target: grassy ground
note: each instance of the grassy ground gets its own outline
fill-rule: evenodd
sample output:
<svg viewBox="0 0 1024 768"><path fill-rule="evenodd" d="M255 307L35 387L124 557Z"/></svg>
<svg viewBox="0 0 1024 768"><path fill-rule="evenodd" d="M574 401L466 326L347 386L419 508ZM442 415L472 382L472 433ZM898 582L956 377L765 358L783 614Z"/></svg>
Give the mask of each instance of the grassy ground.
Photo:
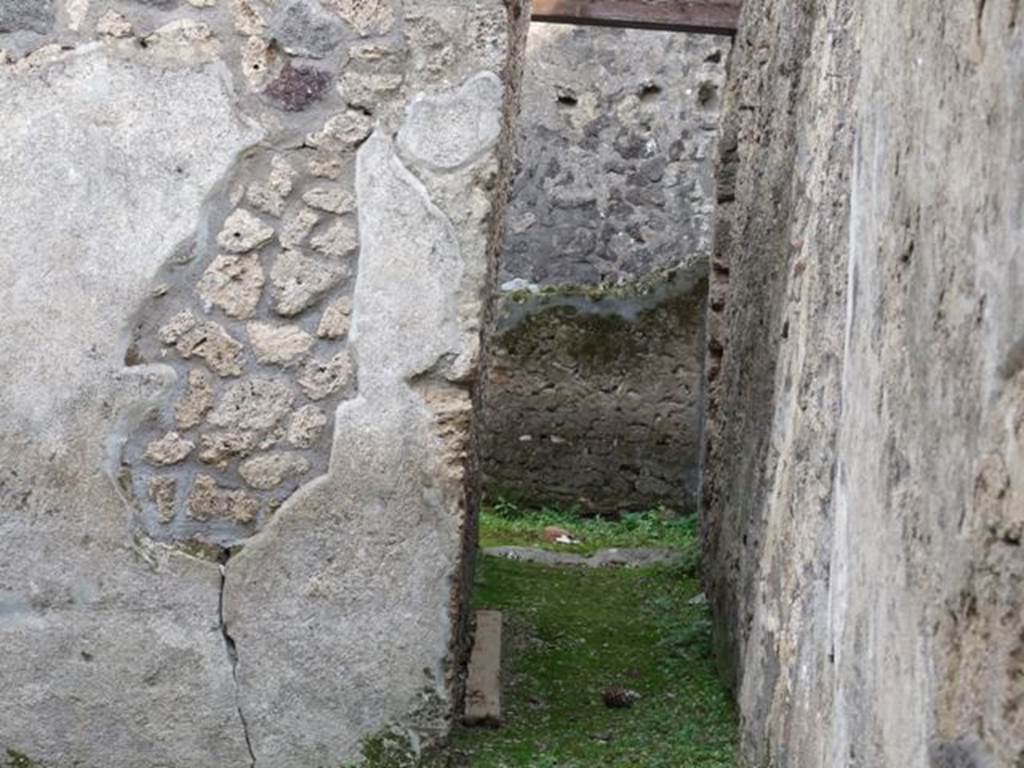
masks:
<svg viewBox="0 0 1024 768"><path fill-rule="evenodd" d="M615 521L602 518L581 518L572 510L549 508L525 510L505 502L482 508L480 528L480 546L521 545L588 555L600 549L632 547L659 547L675 549L696 555L696 517L672 518L659 509L623 515L621 520ZM569 529L581 542L577 545L550 544L543 541L543 530L547 525Z"/></svg>
<svg viewBox="0 0 1024 768"><path fill-rule="evenodd" d="M455 735L455 765L477 768L728 768L734 765L735 717L732 706L716 675L710 649L710 625L692 566L638 570L555 568L483 557L479 564L476 607L503 610L505 618L506 649L504 701L506 724L499 730L459 729ZM555 520L559 513L516 515L490 513L483 518L481 539L489 544L535 544L543 525L563 525L586 537L589 549L607 546L674 546L689 552L696 548L692 521L663 521L656 513L620 524ZM638 691L642 697L631 709L607 709L601 699L603 688L617 684Z"/></svg>

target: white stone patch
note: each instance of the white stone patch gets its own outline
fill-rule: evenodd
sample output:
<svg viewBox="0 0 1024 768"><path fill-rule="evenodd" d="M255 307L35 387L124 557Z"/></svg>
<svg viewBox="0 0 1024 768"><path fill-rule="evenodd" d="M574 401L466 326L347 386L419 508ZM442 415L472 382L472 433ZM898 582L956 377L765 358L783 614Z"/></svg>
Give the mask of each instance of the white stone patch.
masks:
<svg viewBox="0 0 1024 768"><path fill-rule="evenodd" d="M274 229L257 217L244 209L238 209L228 216L216 240L221 248L232 253L244 253L253 250L270 241L274 234Z"/></svg>
<svg viewBox="0 0 1024 768"><path fill-rule="evenodd" d="M399 131L397 139L399 149L404 157L436 170L453 170L473 161L495 146L501 134L503 86L499 78L491 72L482 72L472 77L460 86L440 91L418 94L408 106L405 122Z"/></svg>

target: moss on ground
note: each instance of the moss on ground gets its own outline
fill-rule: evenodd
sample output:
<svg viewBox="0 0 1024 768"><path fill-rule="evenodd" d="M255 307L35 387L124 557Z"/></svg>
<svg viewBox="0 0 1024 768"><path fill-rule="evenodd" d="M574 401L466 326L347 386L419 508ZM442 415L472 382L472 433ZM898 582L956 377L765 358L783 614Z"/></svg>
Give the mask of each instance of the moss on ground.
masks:
<svg viewBox="0 0 1024 768"><path fill-rule="evenodd" d="M731 768L735 763L736 719L730 697L717 676L711 649L710 622L692 566L638 570L554 568L484 557L479 562L475 607L504 611L506 642L504 701L506 724L498 730L458 728L454 735L454 765L479 768ZM630 709L607 709L601 700L604 687L617 684L636 690L643 697ZM492 517L483 517L482 536L493 543L511 543ZM630 545L650 546L664 543L629 534ZM688 542L685 546L694 546L691 522Z"/></svg>

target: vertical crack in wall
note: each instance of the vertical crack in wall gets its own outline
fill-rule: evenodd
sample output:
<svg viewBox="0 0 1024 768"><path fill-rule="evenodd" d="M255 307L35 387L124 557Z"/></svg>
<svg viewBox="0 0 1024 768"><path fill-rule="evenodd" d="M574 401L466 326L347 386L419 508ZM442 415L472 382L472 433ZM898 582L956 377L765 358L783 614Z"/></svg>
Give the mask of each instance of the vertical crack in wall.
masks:
<svg viewBox="0 0 1024 768"><path fill-rule="evenodd" d="M220 632L224 641L226 651L231 667L234 690L235 707L242 727L245 744L250 758L250 768L256 768L256 758L253 748L247 721L242 710L237 674L238 658L237 646L235 641L228 631L224 614L224 599L226 584L226 565L231 556L230 550L225 548L221 550L219 561L220 580L218 604L218 619Z"/></svg>

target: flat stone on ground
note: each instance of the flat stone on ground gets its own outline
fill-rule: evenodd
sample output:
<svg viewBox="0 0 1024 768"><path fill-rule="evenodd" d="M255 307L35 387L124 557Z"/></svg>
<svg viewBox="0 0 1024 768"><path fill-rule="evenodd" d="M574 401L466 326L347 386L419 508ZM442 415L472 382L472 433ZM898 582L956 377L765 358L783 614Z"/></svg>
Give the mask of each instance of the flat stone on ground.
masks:
<svg viewBox="0 0 1024 768"><path fill-rule="evenodd" d="M584 566L594 568L618 566L636 568L671 564L678 561L681 555L673 550L646 548L605 549L586 557L571 553L555 552L541 549L517 546L502 546L483 549L484 555L554 566Z"/></svg>
<svg viewBox="0 0 1024 768"><path fill-rule="evenodd" d="M501 677L502 615L500 611L482 610L476 613L476 628L473 647L469 663L466 689L464 721L466 725L476 725L497 726L501 724Z"/></svg>

